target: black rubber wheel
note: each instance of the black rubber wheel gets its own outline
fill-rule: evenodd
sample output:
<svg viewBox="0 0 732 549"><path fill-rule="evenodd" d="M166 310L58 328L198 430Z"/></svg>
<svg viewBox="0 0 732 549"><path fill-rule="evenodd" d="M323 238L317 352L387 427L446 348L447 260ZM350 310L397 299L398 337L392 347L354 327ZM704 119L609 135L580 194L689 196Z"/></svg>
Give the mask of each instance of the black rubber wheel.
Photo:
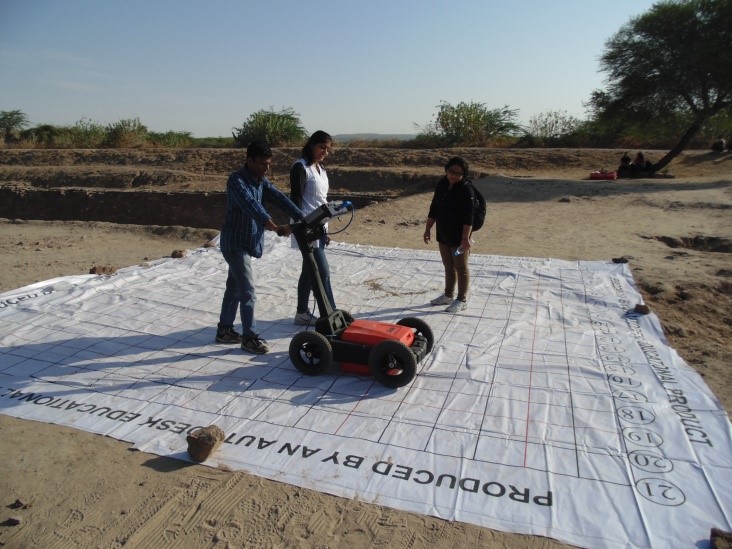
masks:
<svg viewBox="0 0 732 549"><path fill-rule="evenodd" d="M428 344L427 349L427 353L432 350L434 342L434 336L430 326L424 321L418 318L412 317L405 317L397 322L397 325L401 325L407 327L414 328L417 334L426 338Z"/></svg>
<svg viewBox="0 0 732 549"><path fill-rule="evenodd" d="M374 346L369 355L369 369L372 376L380 383L391 388L397 388L407 385L416 376L416 359L413 353L404 343L394 340L384 340Z"/></svg>
<svg viewBox="0 0 732 549"><path fill-rule="evenodd" d="M328 369L333 360L333 353L331 343L321 334L314 331L304 331L296 334L291 341L289 348L289 355L290 359L296 368L304 374L313 376L321 374Z"/></svg>

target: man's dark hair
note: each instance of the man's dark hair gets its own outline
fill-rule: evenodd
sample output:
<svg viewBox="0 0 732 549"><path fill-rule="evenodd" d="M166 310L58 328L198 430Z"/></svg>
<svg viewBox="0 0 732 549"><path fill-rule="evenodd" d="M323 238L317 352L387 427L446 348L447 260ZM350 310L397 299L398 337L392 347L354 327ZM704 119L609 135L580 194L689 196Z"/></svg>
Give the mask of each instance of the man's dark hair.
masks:
<svg viewBox="0 0 732 549"><path fill-rule="evenodd" d="M260 157L271 158L273 154L270 147L266 143L259 141L254 141L248 145L247 150L247 158L254 159Z"/></svg>
<svg viewBox="0 0 732 549"><path fill-rule="evenodd" d="M453 166L457 165L460 166L463 172L463 177L467 180L469 170L467 161L461 157L456 156L449 159L445 165L445 170L449 170Z"/></svg>
<svg viewBox="0 0 732 549"><path fill-rule="evenodd" d="M306 161L309 166L314 162L314 156L313 147L318 144L331 143L333 142L331 135L324 131L318 130L312 134L302 149L301 155Z"/></svg>

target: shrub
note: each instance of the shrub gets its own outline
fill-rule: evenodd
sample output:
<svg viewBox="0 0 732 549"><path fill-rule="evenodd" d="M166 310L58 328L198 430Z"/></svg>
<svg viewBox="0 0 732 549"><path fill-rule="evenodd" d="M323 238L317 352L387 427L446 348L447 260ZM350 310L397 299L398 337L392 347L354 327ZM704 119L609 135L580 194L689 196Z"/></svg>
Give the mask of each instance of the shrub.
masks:
<svg viewBox="0 0 732 549"><path fill-rule="evenodd" d="M483 103L469 102L461 102L455 105L442 101L438 106L435 121L431 123L418 135L418 139L426 141L432 140L437 137L436 142L443 142L442 146L486 146L495 138L516 135L520 129L516 121L518 110L511 109L507 106L497 109L488 109Z"/></svg>
<svg viewBox="0 0 732 549"><path fill-rule="evenodd" d="M55 146L59 148L96 148L100 147L104 140L106 135L106 131L102 125L87 119L82 118L72 126L59 127L58 132L55 138Z"/></svg>
<svg viewBox="0 0 732 549"><path fill-rule="evenodd" d="M417 134L415 138L405 143L405 147L417 149L423 148L427 149L432 148L443 148L451 146L448 141L444 136L440 135L436 132L432 132L428 130Z"/></svg>
<svg viewBox="0 0 732 549"><path fill-rule="evenodd" d="M198 138L192 137L192 146L196 147L205 148L231 148L235 146L235 142L233 137L212 137Z"/></svg>
<svg viewBox="0 0 732 549"><path fill-rule="evenodd" d="M253 141L262 141L273 147L280 147L290 145L300 144L308 137L299 119L299 114L287 107L276 113L271 106L268 110L262 109L250 115L241 128L235 129L233 135L236 147L245 147Z"/></svg>
<svg viewBox="0 0 732 549"><path fill-rule="evenodd" d="M528 143L535 147L553 147L565 145L572 140L573 135L576 133L581 124L579 119L570 115L565 111L554 111L550 110L532 117L529 122L522 140Z"/></svg>
<svg viewBox="0 0 732 549"><path fill-rule="evenodd" d="M193 144L193 140L191 132L184 132L168 131L166 132L149 132L147 135L147 139L150 144L155 146L171 148L185 148L189 147Z"/></svg>
<svg viewBox="0 0 732 549"><path fill-rule="evenodd" d="M54 147L61 130L53 125L45 124L24 130L20 134L20 139L24 146L28 148L35 146Z"/></svg>
<svg viewBox="0 0 732 549"><path fill-rule="evenodd" d="M144 146L148 141L148 132L147 127L142 124L138 118L132 119L123 119L113 124L109 124L106 129L106 134L101 146L111 148L135 148Z"/></svg>

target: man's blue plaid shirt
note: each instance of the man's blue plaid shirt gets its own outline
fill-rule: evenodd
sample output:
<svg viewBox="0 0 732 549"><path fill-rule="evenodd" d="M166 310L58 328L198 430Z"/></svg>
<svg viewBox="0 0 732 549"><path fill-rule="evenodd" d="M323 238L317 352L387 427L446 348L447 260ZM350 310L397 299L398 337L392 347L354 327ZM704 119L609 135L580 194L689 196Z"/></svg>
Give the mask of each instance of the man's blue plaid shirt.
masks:
<svg viewBox="0 0 732 549"><path fill-rule="evenodd" d="M258 258L262 256L265 225L271 217L262 204L265 197L272 200L284 209L292 219L303 219L302 211L285 195L280 191L265 177L257 181L244 166L238 171L231 173L227 181L227 207L225 219L221 229L220 244L222 252L244 251L252 257Z"/></svg>

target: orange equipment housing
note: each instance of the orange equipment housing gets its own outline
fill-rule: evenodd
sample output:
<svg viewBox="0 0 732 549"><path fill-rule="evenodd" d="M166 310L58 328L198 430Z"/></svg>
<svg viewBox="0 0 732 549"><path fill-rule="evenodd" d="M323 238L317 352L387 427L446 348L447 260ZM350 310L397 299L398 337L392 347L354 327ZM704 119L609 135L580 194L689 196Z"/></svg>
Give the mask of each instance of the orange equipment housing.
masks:
<svg viewBox="0 0 732 549"><path fill-rule="evenodd" d="M349 342L373 346L382 341L389 339L403 342L407 347L411 347L415 338L415 333L411 328L400 325L368 320L362 319L356 319L341 333L340 340ZM368 364L360 364L345 362L341 362L341 369L349 373L365 375L369 375L370 372Z"/></svg>

